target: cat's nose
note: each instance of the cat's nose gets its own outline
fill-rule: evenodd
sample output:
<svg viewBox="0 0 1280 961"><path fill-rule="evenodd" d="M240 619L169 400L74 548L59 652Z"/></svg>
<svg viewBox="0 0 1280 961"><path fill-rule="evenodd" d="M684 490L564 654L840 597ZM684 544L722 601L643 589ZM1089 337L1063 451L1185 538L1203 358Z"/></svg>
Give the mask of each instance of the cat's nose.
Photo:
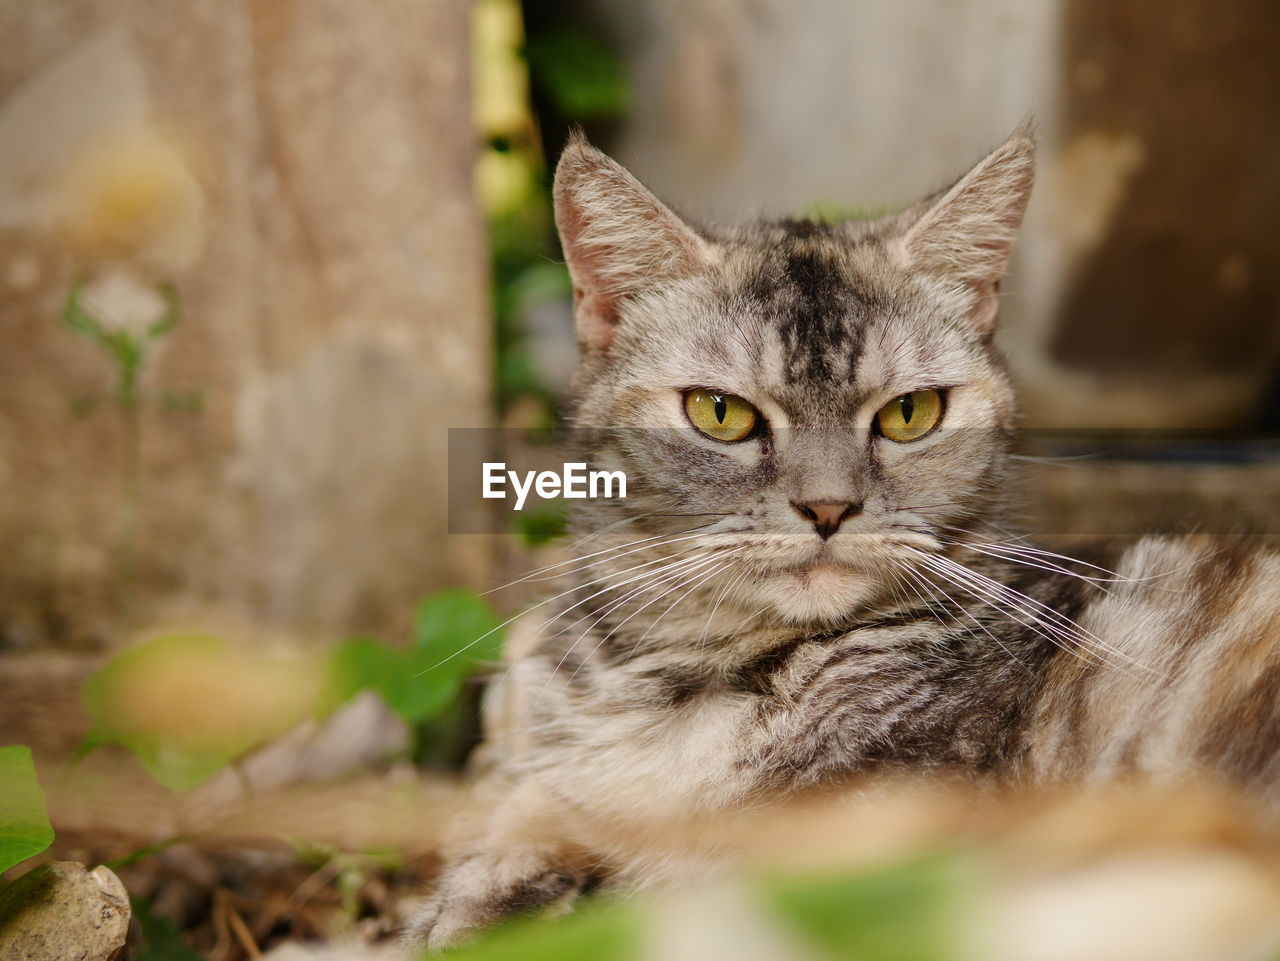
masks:
<svg viewBox="0 0 1280 961"><path fill-rule="evenodd" d="M845 520L860 513L862 506L861 502L849 501L810 501L808 502L792 502L793 508L803 517L810 521L819 535L825 540L835 534Z"/></svg>

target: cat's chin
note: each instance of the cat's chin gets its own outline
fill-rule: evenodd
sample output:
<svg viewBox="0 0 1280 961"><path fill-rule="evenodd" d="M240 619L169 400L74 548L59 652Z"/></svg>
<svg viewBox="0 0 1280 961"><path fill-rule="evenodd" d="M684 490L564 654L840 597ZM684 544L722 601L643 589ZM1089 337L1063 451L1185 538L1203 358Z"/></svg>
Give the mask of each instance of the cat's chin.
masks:
<svg viewBox="0 0 1280 961"><path fill-rule="evenodd" d="M866 574L827 564L817 564L806 567L786 570L773 575L761 586L759 592L783 619L790 623L807 625L835 623L847 618L851 612L867 605L876 594L875 586Z"/></svg>

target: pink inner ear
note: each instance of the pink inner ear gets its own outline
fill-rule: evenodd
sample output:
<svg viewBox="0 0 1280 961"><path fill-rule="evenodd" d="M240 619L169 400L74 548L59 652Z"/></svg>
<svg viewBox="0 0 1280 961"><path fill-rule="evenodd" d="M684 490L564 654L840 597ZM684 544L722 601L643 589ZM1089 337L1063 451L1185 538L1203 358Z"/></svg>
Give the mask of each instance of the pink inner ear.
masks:
<svg viewBox="0 0 1280 961"><path fill-rule="evenodd" d="M669 282L697 270L705 258L705 243L624 169L579 141L567 147L557 171L555 189L556 220L573 285L579 345L587 352L603 352L610 347L621 319L621 304L649 287Z"/></svg>
<svg viewBox="0 0 1280 961"><path fill-rule="evenodd" d="M970 313L970 321L974 327L985 334L994 332L995 324L998 311L999 281L992 284L982 284L976 285L977 299Z"/></svg>
<svg viewBox="0 0 1280 961"><path fill-rule="evenodd" d="M617 319L616 299L602 292L597 261L600 251L586 252L579 243L582 231L582 219L576 208L566 205L561 214L560 230L573 279L573 304L579 344L588 351L605 351L611 343Z"/></svg>
<svg viewBox="0 0 1280 961"><path fill-rule="evenodd" d="M594 351L604 351L611 345L617 320L617 312L614 300L598 292L588 292L575 284L574 289L574 306L580 345L585 348Z"/></svg>

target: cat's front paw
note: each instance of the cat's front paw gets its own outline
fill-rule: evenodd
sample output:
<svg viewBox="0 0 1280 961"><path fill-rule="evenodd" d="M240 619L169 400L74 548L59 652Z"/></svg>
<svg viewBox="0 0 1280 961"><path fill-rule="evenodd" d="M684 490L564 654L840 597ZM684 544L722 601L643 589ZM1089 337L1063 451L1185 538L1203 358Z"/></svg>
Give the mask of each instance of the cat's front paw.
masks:
<svg viewBox="0 0 1280 961"><path fill-rule="evenodd" d="M440 895L424 904L405 929L403 940L408 947L436 952L458 944L483 928L511 916L543 910L549 913L566 909L584 888L587 879L576 871L548 870L512 881L501 882L502 869L496 869L489 885L481 888L464 882L474 879L478 867L474 863L466 866L460 877L445 879Z"/></svg>

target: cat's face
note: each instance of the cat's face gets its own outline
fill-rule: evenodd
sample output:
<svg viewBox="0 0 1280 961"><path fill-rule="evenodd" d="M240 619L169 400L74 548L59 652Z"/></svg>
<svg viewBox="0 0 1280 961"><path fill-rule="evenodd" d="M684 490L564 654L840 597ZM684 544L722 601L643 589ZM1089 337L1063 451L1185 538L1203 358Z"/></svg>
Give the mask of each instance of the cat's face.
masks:
<svg viewBox="0 0 1280 961"><path fill-rule="evenodd" d="M939 552L962 529L984 514L1001 491L1013 403L1010 386L991 344L995 291L1030 185L1030 140L1018 133L951 189L891 219L852 224L768 223L726 232L693 232L610 160L579 141L567 149L557 179L557 213L575 286L582 357L575 422L602 429L596 459L627 470L630 491L625 506L587 507L588 526L617 523L619 508L630 516L629 537L690 530L730 560L735 592L795 623L830 623L902 589L916 551Z"/></svg>

